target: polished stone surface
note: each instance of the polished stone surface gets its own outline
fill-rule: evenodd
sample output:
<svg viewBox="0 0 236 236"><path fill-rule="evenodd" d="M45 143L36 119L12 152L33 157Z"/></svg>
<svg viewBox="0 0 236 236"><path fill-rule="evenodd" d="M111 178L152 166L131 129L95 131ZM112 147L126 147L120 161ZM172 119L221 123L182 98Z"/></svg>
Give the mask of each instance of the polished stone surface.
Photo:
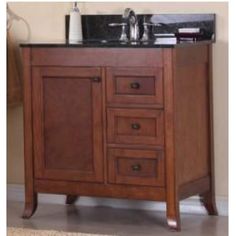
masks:
<svg viewBox="0 0 236 236"><path fill-rule="evenodd" d="M201 39L215 39L215 14L139 14L137 16L140 32L140 38L142 37L143 31L143 23L144 21L148 23L154 24L157 26L149 26L149 37L154 38L154 33L177 33L179 28L189 28L196 27L201 29L202 35ZM109 27L109 23L120 23L125 22L121 15L82 15L82 23L83 33L84 39L118 39L120 35L121 31L121 27ZM68 40L68 25L67 23L66 33L67 31L66 37ZM127 33L129 36L129 31L127 26Z"/></svg>
<svg viewBox="0 0 236 236"><path fill-rule="evenodd" d="M124 42L119 41L121 30L121 26L113 27L108 26L111 23L123 23L122 15L82 15L83 40L75 43L68 43L69 21L69 16L66 16L65 21L65 41L61 42L30 42L21 44L22 47L84 47L131 48L173 48L205 43L211 43L215 42L215 14L149 14L145 15L137 15L140 32L140 38L135 42ZM143 22L150 23L155 25L148 26L149 30L149 40L144 42L140 40L143 34ZM179 28L193 28L199 28L201 32L194 34L185 34L177 32ZM156 39L164 38L160 34L172 34L171 38L174 39L170 44L169 37L171 36L164 36L165 40L158 43ZM129 29L127 24L126 31L128 38L129 36Z"/></svg>
<svg viewBox="0 0 236 236"><path fill-rule="evenodd" d="M182 47L198 45L203 44L210 44L214 42L212 40L192 41L179 41L175 43L170 43L167 41L166 43L162 41L162 43L157 43L154 41L149 41L143 42L139 41L133 42L124 42L116 40L83 40L85 41L80 41L72 43L70 43L67 41L63 41L57 42L59 41L51 42L32 42L24 43L19 46L24 47L60 47L75 48L73 47L82 48L171 48Z"/></svg>
<svg viewBox="0 0 236 236"><path fill-rule="evenodd" d="M123 236L155 236L159 235L164 236L228 236L228 218L220 216L216 217L215 216L197 215L181 214L182 226L182 231L177 233L176 232L172 232L167 229L164 212L117 209L106 207L86 207L59 205L52 205L40 204L34 216L28 220L24 220L20 217L23 211L23 203L15 202L9 202L8 207L7 222L8 226L29 228L34 229L45 229L60 230L72 232L94 233L101 234L107 234Z"/></svg>

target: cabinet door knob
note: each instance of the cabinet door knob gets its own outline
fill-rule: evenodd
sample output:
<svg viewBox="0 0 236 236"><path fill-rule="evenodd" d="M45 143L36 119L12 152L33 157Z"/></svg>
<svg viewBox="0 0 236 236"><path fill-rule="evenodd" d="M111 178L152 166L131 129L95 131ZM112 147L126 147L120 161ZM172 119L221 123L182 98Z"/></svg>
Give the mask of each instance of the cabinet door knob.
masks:
<svg viewBox="0 0 236 236"><path fill-rule="evenodd" d="M135 89L139 89L140 88L140 84L138 82L134 82L130 84L130 88Z"/></svg>
<svg viewBox="0 0 236 236"><path fill-rule="evenodd" d="M93 77L92 80L94 82L100 82L101 80L101 78L99 77Z"/></svg>
<svg viewBox="0 0 236 236"><path fill-rule="evenodd" d="M133 171L140 171L141 169L141 165L140 164L136 164L131 166Z"/></svg>
<svg viewBox="0 0 236 236"><path fill-rule="evenodd" d="M137 123L133 123L132 125L131 123L131 128L137 130L139 130L141 127L141 125Z"/></svg>

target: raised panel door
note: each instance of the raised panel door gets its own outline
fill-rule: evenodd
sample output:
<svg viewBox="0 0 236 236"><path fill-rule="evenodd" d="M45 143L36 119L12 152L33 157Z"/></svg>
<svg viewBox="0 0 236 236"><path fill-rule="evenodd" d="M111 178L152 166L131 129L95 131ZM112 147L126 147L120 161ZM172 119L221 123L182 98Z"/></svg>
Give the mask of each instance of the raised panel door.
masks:
<svg viewBox="0 0 236 236"><path fill-rule="evenodd" d="M102 88L99 68L37 67L33 69L33 78L32 82L33 88L33 126L34 148L34 161L36 178L41 178L61 180L91 181L98 182L103 181L103 163L102 136Z"/></svg>

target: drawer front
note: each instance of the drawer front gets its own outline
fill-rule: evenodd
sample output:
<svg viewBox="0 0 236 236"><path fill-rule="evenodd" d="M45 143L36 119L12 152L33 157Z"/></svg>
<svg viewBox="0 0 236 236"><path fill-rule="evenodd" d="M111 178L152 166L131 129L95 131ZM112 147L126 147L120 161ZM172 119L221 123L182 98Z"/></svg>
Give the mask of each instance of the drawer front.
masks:
<svg viewBox="0 0 236 236"><path fill-rule="evenodd" d="M162 106L163 102L163 88L162 69L160 68L115 68L107 68L107 100L108 104L117 103L122 103L145 104L150 104Z"/></svg>
<svg viewBox="0 0 236 236"><path fill-rule="evenodd" d="M111 143L135 144L158 145L164 145L163 116L163 110L141 109L113 109L111 108L107 110L107 126L108 124L107 134L108 142Z"/></svg>
<svg viewBox="0 0 236 236"><path fill-rule="evenodd" d="M95 66L110 67L141 67L150 67L154 66L163 67L163 49L159 48L122 48L109 48L73 47L69 48L67 46L63 47L58 47L54 48L50 47L36 47L31 49L32 53L31 59L32 65L45 66L76 66L91 67Z"/></svg>
<svg viewBox="0 0 236 236"><path fill-rule="evenodd" d="M145 185L158 186L164 186L164 162L163 151L138 150L120 149L113 149L108 149L108 178L110 183L121 184Z"/></svg>

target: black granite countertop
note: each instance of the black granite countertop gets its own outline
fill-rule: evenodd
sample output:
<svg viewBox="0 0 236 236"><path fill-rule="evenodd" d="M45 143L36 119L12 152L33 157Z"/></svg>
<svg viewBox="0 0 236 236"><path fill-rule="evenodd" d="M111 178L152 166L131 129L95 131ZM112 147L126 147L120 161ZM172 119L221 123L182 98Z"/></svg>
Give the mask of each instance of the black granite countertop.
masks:
<svg viewBox="0 0 236 236"><path fill-rule="evenodd" d="M142 41L132 42L123 42L111 40L112 41L102 40L95 40L97 41L90 40L86 40L76 43L70 43L66 41L46 42L33 42L21 43L20 46L23 47L54 47L83 48L171 48L182 47L198 45L203 44L210 44L215 42L212 40L186 41L178 41L175 43L157 43L154 41L140 42Z"/></svg>
<svg viewBox="0 0 236 236"><path fill-rule="evenodd" d="M215 42L215 14L151 14L147 15L137 15L138 23L140 31L140 38L142 38L143 30L143 22L145 21L154 24L159 24L159 27L149 26L149 41L144 42L140 41L132 42L122 42L118 40L120 37L121 31L121 27L109 27L109 23L116 22L117 23L123 22L122 15L82 15L82 21L83 41L75 43L68 43L69 16L65 16L65 40L60 42L56 41L52 42L28 42L20 44L21 47L49 47L94 48L168 48L183 47L204 44L210 44ZM182 35L177 31L181 28L200 28L200 33L194 36ZM165 39L155 36L158 34L170 34L174 35L174 38L165 38ZM127 36L129 36L129 29L126 30Z"/></svg>

